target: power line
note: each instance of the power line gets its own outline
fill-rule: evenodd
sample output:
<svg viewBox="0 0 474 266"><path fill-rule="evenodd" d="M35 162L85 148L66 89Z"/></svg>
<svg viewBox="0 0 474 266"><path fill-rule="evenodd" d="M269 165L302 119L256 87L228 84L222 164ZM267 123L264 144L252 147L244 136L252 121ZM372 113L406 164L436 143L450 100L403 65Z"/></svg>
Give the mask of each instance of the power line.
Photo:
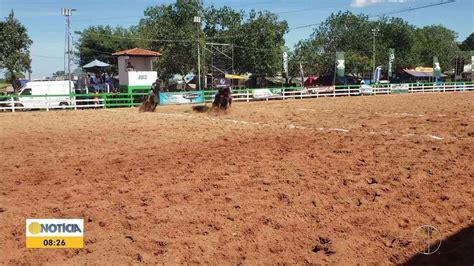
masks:
<svg viewBox="0 0 474 266"><path fill-rule="evenodd" d="M374 16L381 17L389 15L398 14L400 13L412 11L427 8L437 6L452 3L456 1L454 0L440 0L440 2L438 3L431 3L426 5L415 7L407 8L393 11L389 12L382 13L378 15L374 15Z"/></svg>
<svg viewBox="0 0 474 266"><path fill-rule="evenodd" d="M59 59L63 59L63 57L47 56L47 55L29 54L33 57L39 57L44 58Z"/></svg>
<svg viewBox="0 0 474 266"><path fill-rule="evenodd" d="M396 14L427 8L451 3L455 2L455 0L440 0L440 2L438 3L432 3L425 5L397 10L387 12L375 15L376 14L367 16L370 18L377 17L381 17ZM289 29L289 31L299 29L317 26L322 24L320 23L313 23L315 24L310 24L294 27Z"/></svg>
<svg viewBox="0 0 474 266"><path fill-rule="evenodd" d="M170 39L151 39L136 37L118 36L105 34L95 33L86 33L96 35L108 37L121 39L125 39L140 40L154 42L164 42L169 43L178 42L187 43L196 42L192 40L187 40L183 39L179 40L175 39L176 40Z"/></svg>

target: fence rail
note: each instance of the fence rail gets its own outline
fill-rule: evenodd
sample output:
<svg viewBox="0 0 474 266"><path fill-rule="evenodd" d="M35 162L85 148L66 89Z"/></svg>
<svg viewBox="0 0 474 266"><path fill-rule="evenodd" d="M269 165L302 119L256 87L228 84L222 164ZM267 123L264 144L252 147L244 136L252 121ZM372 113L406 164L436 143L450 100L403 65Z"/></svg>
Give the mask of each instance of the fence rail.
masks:
<svg viewBox="0 0 474 266"><path fill-rule="evenodd" d="M445 83L441 84L429 83L409 83L405 84L382 84L370 86L366 85L348 85L310 88L293 87L271 88L247 89L234 89L232 96L234 101L243 101L248 102L258 100L276 100L313 98L326 97L342 97L365 96L382 94L403 93L421 93L444 92L469 91L474 91L474 83ZM0 96L0 111L16 111L34 109L43 109L47 111L54 109L76 109L127 107L133 107L141 104L141 100L147 93L104 93L102 94L80 94L58 95L14 95ZM212 102L217 90L203 90L205 102ZM257 92L267 92L264 96L255 94Z"/></svg>

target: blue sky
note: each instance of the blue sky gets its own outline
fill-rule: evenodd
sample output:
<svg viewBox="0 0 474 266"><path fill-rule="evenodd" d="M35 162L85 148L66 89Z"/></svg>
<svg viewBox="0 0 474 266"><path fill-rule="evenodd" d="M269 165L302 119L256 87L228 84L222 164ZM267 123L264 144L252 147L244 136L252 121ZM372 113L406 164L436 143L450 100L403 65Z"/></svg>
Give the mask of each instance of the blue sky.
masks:
<svg viewBox="0 0 474 266"><path fill-rule="evenodd" d="M64 51L65 20L60 11L62 7L76 8L71 21L73 30L81 30L89 26L106 24L128 26L136 24L143 15L144 9L149 6L175 2L170 0L28 0L0 0L0 15L3 19L13 9L17 17L27 28L30 36L34 43L31 48L32 60L33 78L49 76L54 72L65 68L63 59ZM227 5L237 9L243 9L247 11L251 9L262 10L267 10L277 13L281 19L288 21L290 28L317 23L325 20L331 13L343 10L372 15L376 15L391 11L399 10L441 2L441 0L212 0L203 0L206 6L212 5L221 6ZM474 0L456 0L456 2L423 9L406 12L394 15L402 18L419 27L435 24L441 24L457 32L461 42L474 30ZM291 30L285 37L286 45L292 48L299 40L308 38L313 31L314 26Z"/></svg>

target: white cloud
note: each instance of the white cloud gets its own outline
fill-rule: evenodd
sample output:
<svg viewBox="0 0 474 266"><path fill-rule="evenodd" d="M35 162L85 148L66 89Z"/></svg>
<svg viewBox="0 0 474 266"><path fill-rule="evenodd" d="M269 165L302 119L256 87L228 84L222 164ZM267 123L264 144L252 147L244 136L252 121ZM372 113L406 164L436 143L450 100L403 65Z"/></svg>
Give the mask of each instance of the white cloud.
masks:
<svg viewBox="0 0 474 266"><path fill-rule="evenodd" d="M384 2L397 3L403 3L408 1L406 0L352 0L351 6L359 8L364 7L375 4Z"/></svg>

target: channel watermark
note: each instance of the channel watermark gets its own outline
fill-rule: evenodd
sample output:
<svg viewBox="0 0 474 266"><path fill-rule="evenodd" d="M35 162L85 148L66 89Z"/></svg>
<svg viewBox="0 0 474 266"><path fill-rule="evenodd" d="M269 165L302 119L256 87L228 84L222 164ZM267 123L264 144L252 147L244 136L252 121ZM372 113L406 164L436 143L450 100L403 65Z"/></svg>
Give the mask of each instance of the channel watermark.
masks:
<svg viewBox="0 0 474 266"><path fill-rule="evenodd" d="M435 227L431 225L422 225L416 229L412 237L412 240L416 247L420 247L419 248L418 252L425 255L430 255L436 253L440 249L442 242L442 235L440 231Z"/></svg>

